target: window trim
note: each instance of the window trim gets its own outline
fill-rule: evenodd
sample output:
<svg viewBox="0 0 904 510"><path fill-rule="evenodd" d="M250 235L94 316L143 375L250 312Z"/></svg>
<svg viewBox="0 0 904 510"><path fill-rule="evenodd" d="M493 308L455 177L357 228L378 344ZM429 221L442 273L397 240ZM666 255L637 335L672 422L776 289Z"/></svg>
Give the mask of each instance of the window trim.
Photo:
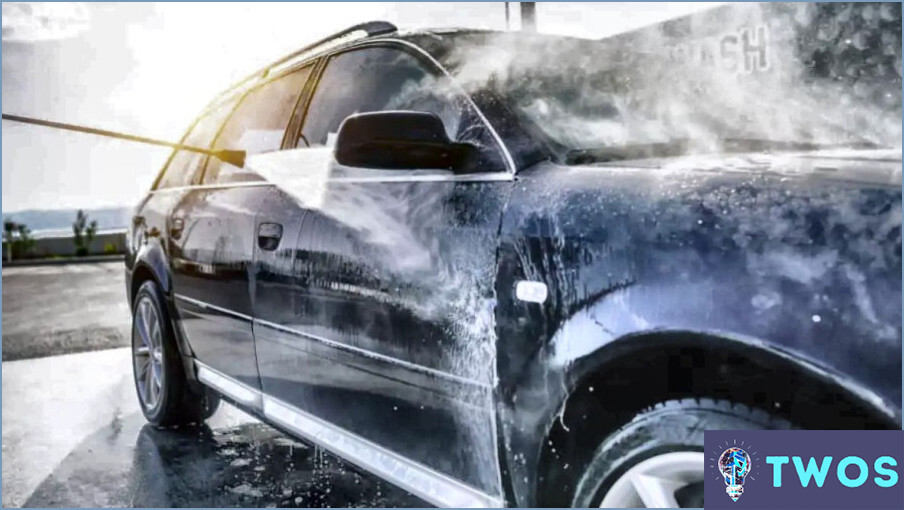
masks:
<svg viewBox="0 0 904 510"><path fill-rule="evenodd" d="M382 183L440 182L506 182L514 180L514 176L506 172L494 172L459 174L427 174L411 175L399 170L398 175L347 177L330 177L325 181L331 183L341 182L348 183L363 183L367 182ZM168 192L202 190L213 190L252 187L278 187L277 184L267 181L251 181L247 182L238 182L194 185L153 190L151 194Z"/></svg>
<svg viewBox="0 0 904 510"><path fill-rule="evenodd" d="M160 188L160 183L176 155L183 150L177 149L173 149L151 186L151 192L168 189L182 189L199 184L206 168L207 163L209 156L202 155L202 161L198 163L192 174L189 185L172 187ZM189 127L180 139L180 144L184 144L189 136L205 117L212 115L218 108L228 105L230 102L235 101L230 111L227 115L226 119L230 118L232 113L242 98L236 99L238 95L232 94L212 103L199 114L195 118ZM210 143L204 148L210 148L220 133L225 122L225 120L218 125Z"/></svg>
<svg viewBox="0 0 904 510"><path fill-rule="evenodd" d="M159 189L169 189L167 188L159 188L159 186L176 155L180 151L177 149L173 149L168 156L166 161L158 173L151 186L151 191L156 191ZM188 137L197 126L200 120L208 113L206 109L204 112L196 117L180 139L178 143L183 144Z"/></svg>
<svg viewBox="0 0 904 510"><path fill-rule="evenodd" d="M431 55L425 50L419 46L411 42L398 39L389 39L389 40L407 47L419 53L428 60L448 78L452 84L464 97L469 104L473 107L475 112L484 124L497 144L507 168L507 173L513 177L517 171L517 168L509 150L504 141L496 129L488 119L470 95L440 63Z"/></svg>
<svg viewBox="0 0 904 510"><path fill-rule="evenodd" d="M326 70L332 60L346 53L351 53L372 48L387 48L397 50L407 54L423 65L427 71L437 74L443 74L441 69L437 67L431 62L422 58L418 55L400 48L397 45L383 41L371 41L367 43L338 48L322 56L320 64L317 70L317 74L314 78L305 109L299 123L299 128L292 141L289 148L296 148L299 140L303 133L304 126L308 119L309 108L314 97L321 84L321 81Z"/></svg>
<svg viewBox="0 0 904 510"><path fill-rule="evenodd" d="M430 181L476 182L513 181L517 172L517 167L509 149L496 129L473 99L441 63L427 51L415 43L402 39L390 37L362 41L333 48L296 62L284 68L249 87L245 82L238 84L235 88L220 95L197 117L184 137L188 135L202 117L228 101L238 98L229 115L219 127L213 141L218 138L223 127L248 92L282 76L310 65L314 67L298 101L304 101L303 109L299 110L301 103L297 104L288 126L296 121L296 116L301 116L296 128L300 134L314 92L329 58L339 53L374 46L394 47L412 53L414 57L427 62L451 81L453 87L461 93L487 128L499 148L506 170L505 172L490 172L455 175L407 175L400 171L398 176L384 177L329 178L329 182L413 182ZM206 159L196 181L188 186L158 189L155 182L150 193L202 189L215 189L256 186L275 186L268 182L203 184L203 179L207 164ZM293 145L286 147L289 136L288 127L280 150L292 149L297 141L297 135L292 135ZM158 176L158 180L168 166L169 160ZM169 156L171 160L176 151Z"/></svg>
<svg viewBox="0 0 904 510"><path fill-rule="evenodd" d="M216 106L210 109L211 112L229 103L229 101L234 101L230 110L217 129L207 148L212 148L221 134L224 127L231 118L235 111L244 99L249 89L239 94L235 94L223 101L218 102ZM206 155L203 162L200 166L200 171L196 173L195 179L192 186L203 185L203 181L206 173L208 163L211 156Z"/></svg>
<svg viewBox="0 0 904 510"><path fill-rule="evenodd" d="M298 131L290 148L294 148L303 129L311 101L319 86L323 73L331 59L341 54L373 47L393 48L408 54L425 64L432 70L447 78L455 91L464 98L487 129L497 146L506 169L505 173L513 175L518 171L516 166L509 150L495 128L482 111L467 92L443 66L425 50L416 44L400 39L386 38L361 42L350 46L346 46L334 49L318 56L321 60L308 97ZM495 174L503 172L485 172L489 174Z"/></svg>
<svg viewBox="0 0 904 510"><path fill-rule="evenodd" d="M318 56L310 60L303 61L280 73L279 76L310 66L311 72L304 86L291 116L281 144L281 150L294 149L302 132L304 120L306 119L309 107L321 75L329 58L322 56Z"/></svg>
<svg viewBox="0 0 904 510"><path fill-rule="evenodd" d="M235 94L226 100L219 102L217 106L227 103L229 100L236 99L232 109L220 125L207 148L213 148L220 137L224 128L232 119L236 111L251 93L280 79L290 74L301 72L308 67L312 68L306 80L293 107L293 111L285 128L281 142L278 150L283 150L288 132L296 116L299 103L305 99L317 70L318 61L306 60L267 77L267 78L243 90L240 94ZM206 156L201 170L197 176L196 186L218 186L230 183L204 183L207 173L207 169L210 156ZM208 111L214 111L215 107Z"/></svg>

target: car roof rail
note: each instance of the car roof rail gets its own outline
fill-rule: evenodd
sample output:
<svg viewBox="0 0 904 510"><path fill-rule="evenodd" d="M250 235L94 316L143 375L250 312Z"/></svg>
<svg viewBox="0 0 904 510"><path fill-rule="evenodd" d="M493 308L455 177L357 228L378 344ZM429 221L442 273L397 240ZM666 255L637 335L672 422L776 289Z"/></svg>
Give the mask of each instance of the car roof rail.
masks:
<svg viewBox="0 0 904 510"><path fill-rule="evenodd" d="M394 24L384 21L371 21L352 26L308 45L268 65L263 71L262 76L266 77L276 68L300 56L318 49L331 43L342 42L349 36L353 35L357 32L364 32L364 37L369 37L397 32L398 28Z"/></svg>
<svg viewBox="0 0 904 510"><path fill-rule="evenodd" d="M217 95L213 101L203 111L207 112L223 101L223 98L242 93L256 84L258 80L265 79L276 71L283 67L291 66L297 60L315 51L324 49L331 44L341 44L345 42L358 32L363 32L365 37L374 36L397 32L398 28L394 24L384 21L371 21L352 26L308 45L256 71L236 82L226 90Z"/></svg>

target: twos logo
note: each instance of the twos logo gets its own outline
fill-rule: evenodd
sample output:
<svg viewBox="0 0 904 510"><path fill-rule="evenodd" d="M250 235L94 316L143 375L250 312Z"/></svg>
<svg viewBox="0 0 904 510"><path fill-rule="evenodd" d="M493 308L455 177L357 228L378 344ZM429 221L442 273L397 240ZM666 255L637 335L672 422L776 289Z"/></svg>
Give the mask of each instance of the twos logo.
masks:
<svg viewBox="0 0 904 510"><path fill-rule="evenodd" d="M899 482L899 462L904 460L904 431L706 431L704 443L708 459L704 481L704 499L706 508L781 508L812 509L851 508L900 509L904 498L904 483Z"/></svg>
<svg viewBox="0 0 904 510"><path fill-rule="evenodd" d="M751 468L751 459L745 450L735 447L731 447L723 452L718 461L720 470L724 476L727 494L733 501L737 501L739 497L743 494L743 486L745 478L750 472Z"/></svg>

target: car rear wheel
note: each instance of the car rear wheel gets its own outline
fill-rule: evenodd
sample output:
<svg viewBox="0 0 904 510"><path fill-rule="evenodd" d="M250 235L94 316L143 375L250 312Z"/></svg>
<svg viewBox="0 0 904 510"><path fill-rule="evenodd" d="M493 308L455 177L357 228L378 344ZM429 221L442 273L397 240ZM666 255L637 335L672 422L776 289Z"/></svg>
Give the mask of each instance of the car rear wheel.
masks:
<svg viewBox="0 0 904 510"><path fill-rule="evenodd" d="M660 403L638 414L628 423L606 438L598 448L580 479L572 503L574 507L626 508L703 508L704 453L703 448L704 430L736 430L789 429L793 426L786 421L743 405L720 400L698 399L683 399Z"/></svg>
<svg viewBox="0 0 904 510"><path fill-rule="evenodd" d="M163 302L161 292L154 281L145 281L139 289L134 302L132 332L132 351L134 382L142 412L150 423L160 426L172 426L200 422L212 415L219 403L219 398L208 389L193 390L188 383L175 340L172 327Z"/></svg>

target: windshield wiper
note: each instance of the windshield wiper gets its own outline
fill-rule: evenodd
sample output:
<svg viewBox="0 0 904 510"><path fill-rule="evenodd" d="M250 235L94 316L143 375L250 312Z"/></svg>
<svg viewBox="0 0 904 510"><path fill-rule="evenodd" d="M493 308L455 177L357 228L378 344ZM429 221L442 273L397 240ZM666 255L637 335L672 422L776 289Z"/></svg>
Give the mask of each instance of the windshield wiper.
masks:
<svg viewBox="0 0 904 510"><path fill-rule="evenodd" d="M666 142L571 150L565 154L565 164L572 165L676 156L690 153L692 139L674 139ZM852 149L878 149L879 145L871 142L863 141L830 144L801 141L784 141L748 138L726 138L718 140L720 146L716 153L792 151L813 151L839 148Z"/></svg>

